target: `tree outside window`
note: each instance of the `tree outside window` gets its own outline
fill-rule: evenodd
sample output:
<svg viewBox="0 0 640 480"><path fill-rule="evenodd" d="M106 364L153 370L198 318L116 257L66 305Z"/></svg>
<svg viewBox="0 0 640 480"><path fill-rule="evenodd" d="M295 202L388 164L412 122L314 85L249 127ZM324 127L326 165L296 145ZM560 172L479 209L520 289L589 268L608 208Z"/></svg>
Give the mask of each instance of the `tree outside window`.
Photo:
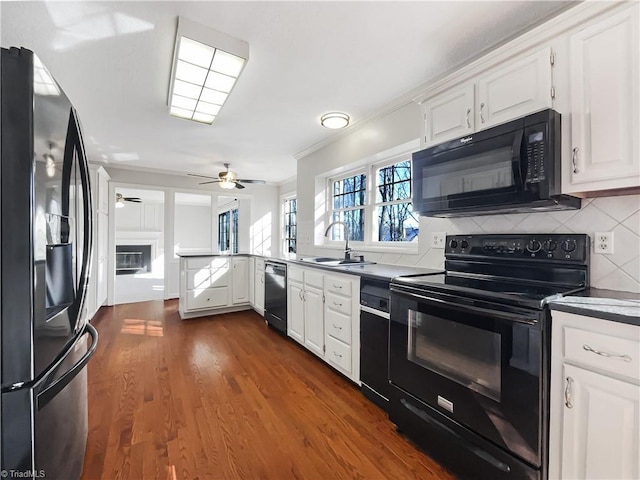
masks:
<svg viewBox="0 0 640 480"><path fill-rule="evenodd" d="M376 193L377 240L383 242L407 242L416 241L419 233L419 217L412 211L411 194L411 160L406 160L378 169L376 177L377 182Z"/></svg>
<svg viewBox="0 0 640 480"><path fill-rule="evenodd" d="M284 218L283 219L284 230L283 232L284 252L291 253L296 253L297 249L297 198L291 198L284 200L283 211Z"/></svg>
<svg viewBox="0 0 640 480"><path fill-rule="evenodd" d="M348 227L350 234L350 240L363 241L365 236L364 225L366 198L366 174L358 174L353 176L334 181L332 183L332 213L331 217L332 221L343 221ZM333 228L331 231L331 240L345 240L344 235L344 229L340 228Z"/></svg>

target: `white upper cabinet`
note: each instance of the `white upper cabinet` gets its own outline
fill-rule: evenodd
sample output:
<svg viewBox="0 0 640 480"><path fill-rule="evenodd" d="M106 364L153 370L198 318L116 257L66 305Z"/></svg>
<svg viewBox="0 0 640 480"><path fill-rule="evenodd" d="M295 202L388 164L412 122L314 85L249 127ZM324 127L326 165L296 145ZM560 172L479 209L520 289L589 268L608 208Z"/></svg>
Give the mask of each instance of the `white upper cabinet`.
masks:
<svg viewBox="0 0 640 480"><path fill-rule="evenodd" d="M462 87L453 89L445 93L424 102L423 106L425 134L424 141L426 145L436 144L465 135L474 131L474 84L469 84Z"/></svg>
<svg viewBox="0 0 640 480"><path fill-rule="evenodd" d="M535 53L497 68L479 78L477 82L476 121L477 130L485 129L528 114L537 111L552 107L552 81L551 48L545 48Z"/></svg>
<svg viewBox="0 0 640 480"><path fill-rule="evenodd" d="M426 99L422 104L424 123L424 145L429 146L479 131L537 111L552 107L552 77L551 48L547 47L526 56L504 62L476 77L470 82L446 90L442 93Z"/></svg>
<svg viewBox="0 0 640 480"><path fill-rule="evenodd" d="M562 190L566 193L636 187L640 185L639 132L639 119L638 110L640 81L639 72L638 3L624 11L576 32L569 39L570 54L571 141L570 179L564 183Z"/></svg>

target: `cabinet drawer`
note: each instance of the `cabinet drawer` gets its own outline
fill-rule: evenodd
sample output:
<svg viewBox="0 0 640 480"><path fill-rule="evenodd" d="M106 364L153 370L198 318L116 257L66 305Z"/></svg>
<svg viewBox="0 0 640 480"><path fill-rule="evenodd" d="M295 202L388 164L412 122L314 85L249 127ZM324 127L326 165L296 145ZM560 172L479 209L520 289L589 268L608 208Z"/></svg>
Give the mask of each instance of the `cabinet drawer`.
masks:
<svg viewBox="0 0 640 480"><path fill-rule="evenodd" d="M213 279L211 271L209 268L204 268L197 270L186 270L187 278L187 289L190 290L197 289L201 290L213 286Z"/></svg>
<svg viewBox="0 0 640 480"><path fill-rule="evenodd" d="M352 290L352 283L350 280L332 276L326 276L325 279L325 285L328 291L337 293L348 296L351 296Z"/></svg>
<svg viewBox="0 0 640 480"><path fill-rule="evenodd" d="M317 271L313 270L304 270L304 281L305 285L310 285L322 289L323 287L323 274Z"/></svg>
<svg viewBox="0 0 640 480"><path fill-rule="evenodd" d="M334 365L347 374L351 374L351 347L336 339L330 336L326 336L326 349L325 360Z"/></svg>
<svg viewBox="0 0 640 480"><path fill-rule="evenodd" d="M256 258L255 261L255 267L257 271L264 271L265 263L264 259L262 258Z"/></svg>
<svg viewBox="0 0 640 480"><path fill-rule="evenodd" d="M187 294L187 310L203 309L208 308L223 307L228 304L228 287L217 287L208 289L188 291Z"/></svg>
<svg viewBox="0 0 640 480"><path fill-rule="evenodd" d="M628 339L565 326L564 331L564 352L565 360L578 362L581 364L594 367L598 369L639 380L640 376L640 342L636 339Z"/></svg>
<svg viewBox="0 0 640 480"><path fill-rule="evenodd" d="M334 293L328 292L326 296L326 304L329 309L337 311L349 316L351 316L352 306L351 299L346 297L341 296Z"/></svg>
<svg viewBox="0 0 640 480"><path fill-rule="evenodd" d="M302 283L303 282L304 274L303 270L301 268L297 268L292 266L288 267L287 276L288 279Z"/></svg>
<svg viewBox="0 0 640 480"><path fill-rule="evenodd" d="M229 258L217 257L196 257L192 258L187 258L186 263L186 269L194 269L211 268L215 269L224 268L228 268L229 262Z"/></svg>
<svg viewBox="0 0 640 480"><path fill-rule="evenodd" d="M340 340L346 344L351 346L351 333L352 327L351 316L340 312L329 309L327 309L325 315L325 327L327 334Z"/></svg>

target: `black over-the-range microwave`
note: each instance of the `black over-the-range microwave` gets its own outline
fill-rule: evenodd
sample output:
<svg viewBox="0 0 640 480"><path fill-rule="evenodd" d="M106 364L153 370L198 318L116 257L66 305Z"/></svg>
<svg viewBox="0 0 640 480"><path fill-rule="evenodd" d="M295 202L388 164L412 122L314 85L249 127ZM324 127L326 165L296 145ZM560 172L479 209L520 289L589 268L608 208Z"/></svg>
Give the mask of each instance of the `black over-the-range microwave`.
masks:
<svg viewBox="0 0 640 480"><path fill-rule="evenodd" d="M517 213L572 209L580 209L581 199L572 196L560 194L561 128L561 115L553 110L548 109L486 130L437 145L413 154L412 161L413 210L425 216L454 217L501 213Z"/></svg>

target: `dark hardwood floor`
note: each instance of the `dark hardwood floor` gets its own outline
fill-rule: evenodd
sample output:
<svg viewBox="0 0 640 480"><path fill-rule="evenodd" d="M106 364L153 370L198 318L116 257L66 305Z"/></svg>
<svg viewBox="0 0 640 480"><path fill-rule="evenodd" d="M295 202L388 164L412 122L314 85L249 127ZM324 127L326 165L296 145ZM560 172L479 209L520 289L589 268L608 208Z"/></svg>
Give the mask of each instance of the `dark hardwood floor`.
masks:
<svg viewBox="0 0 640 480"><path fill-rule="evenodd" d="M447 472L398 434L383 412L363 397L357 387L301 347L266 327L262 318L252 311L181 321L177 315L177 301L158 301L103 308L94 322L100 334L97 352L88 365L89 391L89 434L82 480L143 479L189 480L220 479L451 479Z"/></svg>

